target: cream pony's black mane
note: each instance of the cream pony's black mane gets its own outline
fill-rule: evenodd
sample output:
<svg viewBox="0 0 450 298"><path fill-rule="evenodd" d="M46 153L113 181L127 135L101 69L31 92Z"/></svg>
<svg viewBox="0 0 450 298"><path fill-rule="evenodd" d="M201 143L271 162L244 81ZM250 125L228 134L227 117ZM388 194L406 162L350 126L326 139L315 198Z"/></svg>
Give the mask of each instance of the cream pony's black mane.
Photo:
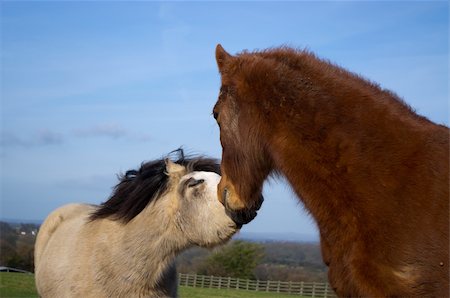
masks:
<svg viewBox="0 0 450 298"><path fill-rule="evenodd" d="M142 163L139 169L135 170L129 170L124 174L119 175L119 183L115 186L112 194L108 200L100 205L91 215L90 219L95 220L109 217L114 220L120 220L127 223L139 214L151 201L155 200L163 194L167 189L169 177L166 173L166 167L165 158L157 160ZM185 167L187 173L195 171L201 171L214 172L220 175L220 165L216 159L201 157L186 157L182 149L179 149L171 153L177 153L178 157L174 162Z"/></svg>

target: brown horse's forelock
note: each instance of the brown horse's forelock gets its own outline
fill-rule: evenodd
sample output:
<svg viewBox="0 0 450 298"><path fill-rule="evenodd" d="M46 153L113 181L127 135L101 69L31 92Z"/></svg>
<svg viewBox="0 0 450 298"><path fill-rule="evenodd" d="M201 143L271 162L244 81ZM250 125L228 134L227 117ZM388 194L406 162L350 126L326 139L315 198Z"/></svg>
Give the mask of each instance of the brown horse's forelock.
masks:
<svg viewBox="0 0 450 298"><path fill-rule="evenodd" d="M148 204L162 196L167 190L169 177L166 173L166 167L165 158L157 160L143 163L138 170L130 170L125 173L118 176L120 182L115 186L112 194L108 200L104 202L91 214L90 219L95 220L105 218L109 218L113 220L119 220L126 224L137 216ZM194 171L201 171L214 172L220 175L220 168L218 160L204 157L186 157L182 149L179 149L174 151L178 156L177 160L173 162L185 166L187 174Z"/></svg>

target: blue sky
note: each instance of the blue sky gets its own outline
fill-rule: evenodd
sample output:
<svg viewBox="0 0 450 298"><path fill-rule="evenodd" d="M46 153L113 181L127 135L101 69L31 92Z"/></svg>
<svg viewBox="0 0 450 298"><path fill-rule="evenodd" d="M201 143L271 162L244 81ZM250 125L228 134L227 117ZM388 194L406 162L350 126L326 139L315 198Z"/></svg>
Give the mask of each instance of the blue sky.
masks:
<svg viewBox="0 0 450 298"><path fill-rule="evenodd" d="M69 202L100 203L106 199L116 182L116 174L138 166L142 161L158 158L182 145L192 153L205 154L220 158L219 130L211 114L218 92L220 81L214 57L215 45L220 42L230 53L285 45L310 49L320 56L362 75L394 91L421 114L436 122L448 125L448 1L391 1L267 2L111 2L106 1L34 2L1 1L1 218L42 219L54 208ZM284 181L276 180L265 185L266 200L259 216L243 229L248 232L257 232L317 234L315 226Z"/></svg>

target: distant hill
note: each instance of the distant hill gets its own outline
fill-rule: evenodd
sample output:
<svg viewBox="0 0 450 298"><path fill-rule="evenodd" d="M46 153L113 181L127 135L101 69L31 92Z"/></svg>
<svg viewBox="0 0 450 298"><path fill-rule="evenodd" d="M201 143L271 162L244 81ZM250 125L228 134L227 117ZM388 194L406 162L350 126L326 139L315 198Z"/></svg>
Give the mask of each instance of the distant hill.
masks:
<svg viewBox="0 0 450 298"><path fill-rule="evenodd" d="M45 220L29 220L23 219L5 218L0 218L1 223L2 222L5 222L9 224L22 224L20 223L27 224L32 224L40 226L43 222Z"/></svg>
<svg viewBox="0 0 450 298"><path fill-rule="evenodd" d="M317 235L306 234L294 233L274 233L252 232L240 232L234 236L233 235L233 239L238 239L251 241L264 242L268 242L272 241L279 242L300 242L315 243L319 242L319 236Z"/></svg>
<svg viewBox="0 0 450 298"><path fill-rule="evenodd" d="M38 227L39 226L31 223L7 223L0 220L0 266L16 268L32 272L34 268L34 245Z"/></svg>
<svg viewBox="0 0 450 298"><path fill-rule="evenodd" d="M296 281L315 282L327 282L327 266L323 263L321 255L320 244L316 242L299 242L277 241L265 241L263 242L257 242L263 249L264 255L261 261L254 270L254 274L257 279L264 280ZM211 254L222 249L221 247L213 249L207 249L198 247L194 247L177 256L177 267L180 273L190 273L205 274L205 269L206 261Z"/></svg>

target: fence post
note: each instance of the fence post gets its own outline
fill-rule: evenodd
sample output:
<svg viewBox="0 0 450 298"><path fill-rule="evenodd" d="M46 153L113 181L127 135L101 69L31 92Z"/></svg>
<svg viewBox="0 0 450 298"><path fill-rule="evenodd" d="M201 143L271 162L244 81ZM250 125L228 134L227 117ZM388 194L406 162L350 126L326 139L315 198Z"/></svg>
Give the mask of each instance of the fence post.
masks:
<svg viewBox="0 0 450 298"><path fill-rule="evenodd" d="M266 281L266 292L269 292L270 281Z"/></svg>
<svg viewBox="0 0 450 298"><path fill-rule="evenodd" d="M201 286L201 288L204 288L204 283L205 277L206 276L202 275Z"/></svg>
<svg viewBox="0 0 450 298"><path fill-rule="evenodd" d="M328 283L325 283L324 296L326 298L327 298L328 294Z"/></svg>
<svg viewBox="0 0 450 298"><path fill-rule="evenodd" d="M185 281L185 286L189 286L188 285L189 274L186 274L185 278L186 276Z"/></svg>
<svg viewBox="0 0 450 298"><path fill-rule="evenodd" d="M300 284L300 295L304 294L303 293L304 284L303 280Z"/></svg>
<svg viewBox="0 0 450 298"><path fill-rule="evenodd" d="M288 292L289 294L293 293L291 291L291 281L289 281L289 285Z"/></svg>
<svg viewBox="0 0 450 298"><path fill-rule="evenodd" d="M259 280L258 278L256 285L255 291L258 291L259 287Z"/></svg>
<svg viewBox="0 0 450 298"><path fill-rule="evenodd" d="M280 283L282 282L278 281L277 286L277 293L281 292L280 291Z"/></svg>
<svg viewBox="0 0 450 298"><path fill-rule="evenodd" d="M246 288L246 290L249 290L249 279L247 279Z"/></svg>
<svg viewBox="0 0 450 298"><path fill-rule="evenodd" d="M315 288L316 284L317 283L313 282L312 293L312 297L314 298L315 296Z"/></svg>
<svg viewBox="0 0 450 298"><path fill-rule="evenodd" d="M213 277L211 274L210 279L209 289L210 288L212 288L212 283Z"/></svg>
<svg viewBox="0 0 450 298"><path fill-rule="evenodd" d="M236 283L236 289L239 289L239 282L240 282L239 278L237 278Z"/></svg>
<svg viewBox="0 0 450 298"><path fill-rule="evenodd" d="M194 281L193 286L195 289L196 285L197 279L197 274L194 274Z"/></svg>

